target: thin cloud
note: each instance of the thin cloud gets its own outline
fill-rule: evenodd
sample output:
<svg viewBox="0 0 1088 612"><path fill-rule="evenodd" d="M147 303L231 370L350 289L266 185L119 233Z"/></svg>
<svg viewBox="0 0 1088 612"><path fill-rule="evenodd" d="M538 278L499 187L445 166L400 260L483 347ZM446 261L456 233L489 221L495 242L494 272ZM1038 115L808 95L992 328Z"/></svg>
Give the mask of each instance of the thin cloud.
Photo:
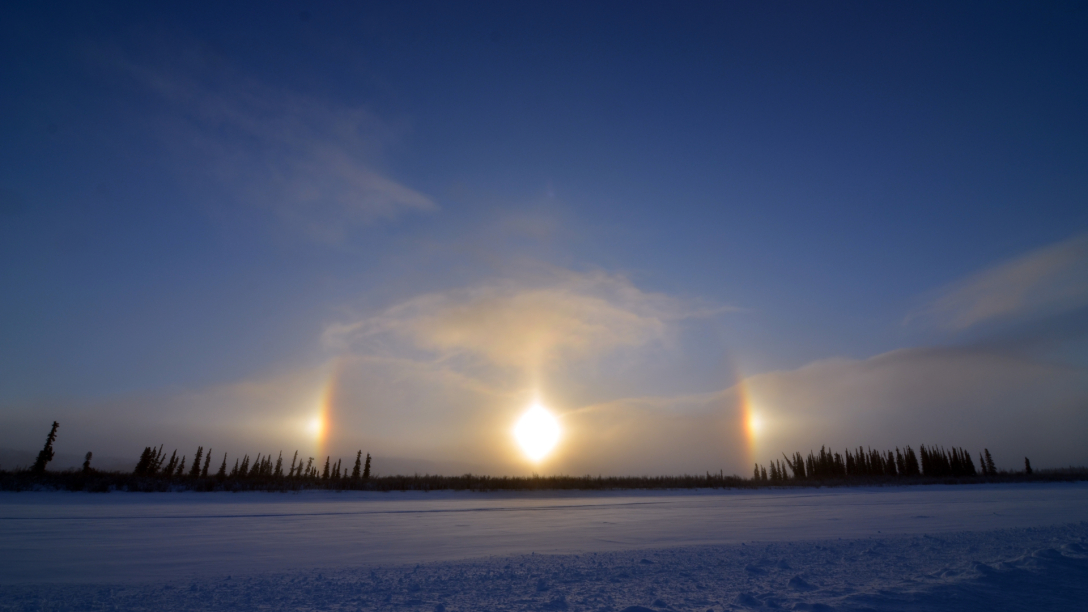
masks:
<svg viewBox="0 0 1088 612"><path fill-rule="evenodd" d="M468 356L500 368L543 369L560 359L574 361L597 357L618 349L632 348L666 340L672 323L684 318L714 314L724 309L694 308L671 296L641 291L625 277L607 274L560 271L541 281L494 281L473 287L420 296L392 307L379 314L350 322L330 325L323 334L327 346L366 353L381 348L388 349L406 341L414 348L445 359Z"/></svg>
<svg viewBox="0 0 1088 612"><path fill-rule="evenodd" d="M272 212L283 224L321 242L338 243L354 228L407 213L438 210L434 201L429 197L394 180L378 169L385 149L398 140L403 129L383 121L365 108L345 105L283 89L275 89L239 75L202 80L185 71L155 69L125 60L118 60L123 69L167 104L168 116L163 122L164 138L183 160L182 164L214 179L237 199Z"/></svg>
<svg viewBox="0 0 1088 612"><path fill-rule="evenodd" d="M1082 432L1088 431L1088 372L1081 366L1040 362L1006 351L954 348L919 348L893 351L866 359L823 359L794 370L770 372L745 378L739 385L713 393L604 399L584 404L558 402L551 404L565 433L554 455L539 467L526 463L509 432L532 397L525 388L491 386L444 362L365 356L339 357L322 366L164 396L121 399L92 406L36 406L19 415L4 443L33 435L41 428L40 413L49 412L66 425L65 449L127 448L134 457L143 445L158 441L185 449L201 444L232 453L301 449L306 457L319 451L340 458L362 448L379 456L402 456L441 463L454 460L473 463L490 473L665 474L715 472L749 474L751 459L763 463L787 453L828 445L837 450L862 444L882 448L922 444L961 445L974 452L989 447L1002 467L1020 466L1025 455L1041 467L1086 462ZM329 421L329 438L320 449L314 448L306 424L324 405ZM748 437L743 420L750 411L764 423L755 437ZM149 419L148 404L163 407Z"/></svg>
<svg viewBox="0 0 1088 612"><path fill-rule="evenodd" d="M920 348L898 350L865 359L831 359L814 362L796 370L772 372L749 377L742 384L751 408L765 424L757 445L761 461L826 443L838 450L863 444L890 448L896 446L924 444L961 445L977 452L983 447L992 448L1011 468L1027 454L1045 464L1088 460L1083 451L1083 432L1088 430L1088 372L1084 367L1037 361L1013 352L957 348Z"/></svg>
<svg viewBox="0 0 1088 612"><path fill-rule="evenodd" d="M987 321L1062 312L1088 305L1088 234L1083 234L998 265L953 284L926 307L906 318L906 323L919 319L932 321L943 327L956 330L968 328Z"/></svg>

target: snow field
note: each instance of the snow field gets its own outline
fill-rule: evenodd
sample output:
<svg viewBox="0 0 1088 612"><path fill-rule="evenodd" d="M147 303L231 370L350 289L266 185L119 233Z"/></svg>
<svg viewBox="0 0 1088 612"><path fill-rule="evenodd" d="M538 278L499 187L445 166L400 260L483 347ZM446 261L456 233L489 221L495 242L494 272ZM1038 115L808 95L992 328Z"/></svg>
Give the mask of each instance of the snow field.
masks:
<svg viewBox="0 0 1088 612"><path fill-rule="evenodd" d="M298 494L96 494L45 492L0 494L0 610L418 610L444 612L475 610L587 610L617 612L636 606L651 610L795 609L800 610L1088 610L1088 482L1045 485L935 486L780 490L501 494L459 493L358 494L317 492Z"/></svg>
<svg viewBox="0 0 1088 612"><path fill-rule="evenodd" d="M597 611L648 610L733 610L756 609L819 610L1084 610L1088 597L1088 522L1070 526L849 540L785 542L563 555L534 554L456 562L258 574L139 585L0 585L0 611L12 610L411 610L449 612L484 610L532 611L543 610Z"/></svg>

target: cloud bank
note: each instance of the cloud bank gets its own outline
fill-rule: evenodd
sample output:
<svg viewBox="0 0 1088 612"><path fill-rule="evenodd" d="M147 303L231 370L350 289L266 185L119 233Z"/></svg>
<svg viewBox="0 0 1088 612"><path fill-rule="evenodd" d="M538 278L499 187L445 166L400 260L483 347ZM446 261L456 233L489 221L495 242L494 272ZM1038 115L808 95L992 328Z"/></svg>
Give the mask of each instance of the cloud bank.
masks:
<svg viewBox="0 0 1088 612"><path fill-rule="evenodd" d="M964 446L974 452L989 446L1006 469L1020 469L1023 456L1029 455L1041 465L1056 465L1065 461L1088 462L1083 433L1088 430L1088 369L1081 366L1036 361L1015 353L964 348L920 348L894 351L862 360L834 359L817 361L796 370L761 374L744 380L752 406L765 422L764 433L758 438L758 456L767 461L790 449L806 449L826 443L837 449L863 444L881 448L921 443Z"/></svg>
<svg viewBox="0 0 1088 612"><path fill-rule="evenodd" d="M990 321L1008 320L1016 317L1053 314L1088 306L1088 234L1082 234L992 267L953 284L925 308L908 316L907 322L917 319L928 320L948 329L963 329Z"/></svg>
<svg viewBox="0 0 1088 612"><path fill-rule="evenodd" d="M133 450L158 442L184 450L201 443L232 454L300 450L303 456L349 457L359 447L379 457L408 457L427 461L437 471L456 474L468 468L497 475L539 473L600 474L750 473L752 461L764 462L795 450L805 451L826 444L837 450L862 445L885 448L931 444L963 446L976 453L990 447L1001 469L1020 469L1025 455L1038 467L1088 463L1082 432L1088 431L1088 369L1037 362L1016 355L954 348L903 349L861 360L825 359L797 369L758 374L719 392L686 396L621 398L581 405L554 404L564 435L554 454L537 466L523 459L510 432L532 397L525 389L493 387L444 363L363 356L342 357L328 367L280 374L266 379L165 396L133 398L83 405L39 405L9 422L8 434L37 439L44 413L63 422L58 449L68 452ZM317 442L306 425L317 412L330 391L328 438ZM764 426L750 439L744 425L748 412L758 415Z"/></svg>

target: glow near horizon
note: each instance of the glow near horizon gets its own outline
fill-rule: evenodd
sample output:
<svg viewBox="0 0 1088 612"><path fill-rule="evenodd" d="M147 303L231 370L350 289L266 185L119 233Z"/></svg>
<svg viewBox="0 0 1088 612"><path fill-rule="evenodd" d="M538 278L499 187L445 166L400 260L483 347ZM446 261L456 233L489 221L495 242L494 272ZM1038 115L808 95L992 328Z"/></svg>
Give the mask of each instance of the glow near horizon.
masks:
<svg viewBox="0 0 1088 612"><path fill-rule="evenodd" d="M306 423L306 431L313 441L315 457L320 460L322 454L328 451L329 434L332 417L332 410L334 402L339 368L336 363L320 388L317 404L317 412Z"/></svg>

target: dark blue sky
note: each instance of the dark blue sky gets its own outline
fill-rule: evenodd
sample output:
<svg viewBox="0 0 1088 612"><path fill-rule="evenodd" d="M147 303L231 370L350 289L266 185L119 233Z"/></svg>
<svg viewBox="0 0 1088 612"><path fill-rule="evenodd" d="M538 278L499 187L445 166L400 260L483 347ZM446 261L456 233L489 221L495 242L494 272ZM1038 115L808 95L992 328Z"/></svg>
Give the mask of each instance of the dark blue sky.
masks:
<svg viewBox="0 0 1088 612"><path fill-rule="evenodd" d="M75 422L93 412L148 424L131 436L162 436L161 412L175 414L180 444L198 436L178 424L207 420L206 410L245 430L252 410L229 398L193 400L253 381L296 388L295 374L373 359L475 380L507 399L482 402L437 389L426 401L391 387L378 395L341 393L390 423L438 414L499 415L528 391L550 397L556 412L574 414L623 399L722 393L744 377L805 372L815 364L849 363L866 372L881 355L924 351L979 355L982 362L941 368L986 373L933 384L974 398L971 385L1010 380L1005 396L1057 389L1045 405L1080 424L1086 417L1084 315L1088 299L1088 9L1078 6L986 3L895 4L438 3L179 5L7 6L0 21L0 415L10 426L0 446L35 446L19 437L62 413ZM504 465L492 456L406 445L376 415L367 427L342 417L341 439L389 446L382 451ZM923 403L938 413L962 399L903 397L886 381L843 390L835 401L869 406ZM884 415L860 432L876 438L893 436L895 417ZM1040 379L991 368L993 359L1011 359L1014 372L1045 370ZM844 418L815 399L799 411ZM760 410L790 423L786 400ZM290 444L289 433L252 435L252 440ZM421 403L416 416L398 416L397 406ZM534 349L515 357L505 341ZM977 443L1013 432L1008 423Z"/></svg>

